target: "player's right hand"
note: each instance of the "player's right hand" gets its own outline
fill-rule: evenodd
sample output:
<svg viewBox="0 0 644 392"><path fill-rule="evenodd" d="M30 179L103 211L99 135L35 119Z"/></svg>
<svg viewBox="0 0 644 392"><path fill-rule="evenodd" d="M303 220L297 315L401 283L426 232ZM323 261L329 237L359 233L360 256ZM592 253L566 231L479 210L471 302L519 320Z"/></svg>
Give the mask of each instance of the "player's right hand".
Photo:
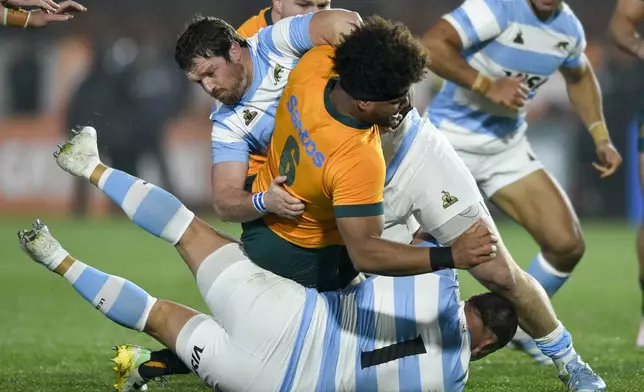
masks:
<svg viewBox="0 0 644 392"><path fill-rule="evenodd" d="M287 181L287 176L279 176L272 180L268 190L264 193L264 203L268 211L284 218L295 219L299 217L303 212L305 207L302 201L292 196L284 189L283 184Z"/></svg>
<svg viewBox="0 0 644 392"><path fill-rule="evenodd" d="M515 111L524 106L527 100L529 91L527 87L524 83L524 78L519 76L508 77L495 80L492 84L486 95L487 98L493 102L504 106Z"/></svg>
<svg viewBox="0 0 644 392"><path fill-rule="evenodd" d="M58 8L53 12L49 12L48 10L40 11L42 10L31 11L31 15L28 23L28 27L37 28L43 27L53 22L62 22L67 21L73 18L72 13L83 12L87 10L84 6L71 0L67 0L57 4Z"/></svg>
<svg viewBox="0 0 644 392"><path fill-rule="evenodd" d="M6 0L5 2L9 5L16 7L38 7L45 11L54 12L58 11L59 5L52 0Z"/></svg>
<svg viewBox="0 0 644 392"><path fill-rule="evenodd" d="M452 245L452 255L454 262L454 267L458 269L468 269L483 263L490 261L496 257L498 239L494 234L491 229L486 226L480 219L479 221L461 235Z"/></svg>

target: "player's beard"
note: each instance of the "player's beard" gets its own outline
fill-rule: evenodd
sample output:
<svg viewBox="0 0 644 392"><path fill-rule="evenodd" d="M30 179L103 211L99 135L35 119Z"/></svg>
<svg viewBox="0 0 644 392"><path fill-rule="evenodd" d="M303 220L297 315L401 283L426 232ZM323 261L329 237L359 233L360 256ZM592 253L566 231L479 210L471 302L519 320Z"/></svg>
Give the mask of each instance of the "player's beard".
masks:
<svg viewBox="0 0 644 392"><path fill-rule="evenodd" d="M241 64L234 67L231 73L231 80L234 81L232 86L218 94L214 97L225 105L235 105L240 101L247 90L250 86L250 78L244 73L244 68Z"/></svg>

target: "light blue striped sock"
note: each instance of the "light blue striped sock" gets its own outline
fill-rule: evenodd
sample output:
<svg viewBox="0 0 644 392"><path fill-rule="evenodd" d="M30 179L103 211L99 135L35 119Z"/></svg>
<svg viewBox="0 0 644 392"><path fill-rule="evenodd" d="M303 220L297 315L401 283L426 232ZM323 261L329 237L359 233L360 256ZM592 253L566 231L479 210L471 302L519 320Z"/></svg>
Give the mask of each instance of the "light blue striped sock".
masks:
<svg viewBox="0 0 644 392"><path fill-rule="evenodd" d="M573 346L571 334L567 331L563 325L559 322L558 327L551 333L543 338L535 339L537 346L544 354L552 359L557 366L561 374L567 374L566 365L577 357L577 354Z"/></svg>
<svg viewBox="0 0 644 392"><path fill-rule="evenodd" d="M543 257L541 253L538 253L534 258L527 270L528 274L535 278L545 290L549 297L552 297L563 285L568 280L570 273L559 272Z"/></svg>
<svg viewBox="0 0 644 392"><path fill-rule="evenodd" d="M149 314L156 300L141 288L131 282L120 277L107 274L83 263L83 262L76 260L63 276L84 298L111 320L125 327L139 331L143 331L145 327Z"/></svg>
<svg viewBox="0 0 644 392"><path fill-rule="evenodd" d="M115 203L120 206L131 220L146 231L175 245L179 240L194 218L194 213L187 209L176 197L162 189L119 170L109 168L102 174L97 186Z"/></svg>

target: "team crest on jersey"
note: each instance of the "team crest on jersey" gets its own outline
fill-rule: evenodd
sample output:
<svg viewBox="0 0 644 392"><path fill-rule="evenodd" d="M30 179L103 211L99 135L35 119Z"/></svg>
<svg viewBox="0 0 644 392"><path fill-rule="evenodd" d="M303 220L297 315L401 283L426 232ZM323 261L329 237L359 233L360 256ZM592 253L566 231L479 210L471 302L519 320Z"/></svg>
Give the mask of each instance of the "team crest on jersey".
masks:
<svg viewBox="0 0 644 392"><path fill-rule="evenodd" d="M458 202L458 198L454 196L452 196L449 192L443 191L442 192L443 196L442 197L443 204L443 208L446 209L451 206L457 202Z"/></svg>
<svg viewBox="0 0 644 392"><path fill-rule="evenodd" d="M243 118L246 126L249 126L253 121L256 117L258 113L257 111L250 111L249 109L245 109L243 112Z"/></svg>
<svg viewBox="0 0 644 392"><path fill-rule="evenodd" d="M284 69L281 65L277 64L274 70L273 77L274 75L275 85L276 85L280 82L282 77L282 73Z"/></svg>
<svg viewBox="0 0 644 392"><path fill-rule="evenodd" d="M568 48L569 42L565 41L560 41L562 42L558 42L556 45L557 48L562 50L564 51L568 51Z"/></svg>
<svg viewBox="0 0 644 392"><path fill-rule="evenodd" d="M515 37L513 41L514 43L522 45L524 44L524 41L522 36L522 32L520 29L519 31Z"/></svg>

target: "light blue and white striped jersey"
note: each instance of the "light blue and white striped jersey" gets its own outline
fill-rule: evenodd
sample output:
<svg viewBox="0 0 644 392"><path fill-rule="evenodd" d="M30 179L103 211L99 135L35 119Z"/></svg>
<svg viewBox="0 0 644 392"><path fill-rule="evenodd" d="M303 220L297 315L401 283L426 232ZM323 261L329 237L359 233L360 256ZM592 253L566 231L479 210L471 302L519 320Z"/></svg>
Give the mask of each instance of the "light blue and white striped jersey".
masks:
<svg viewBox="0 0 644 392"><path fill-rule="evenodd" d="M529 89L528 104L539 89L560 67L575 68L581 65L586 44L582 25L568 5L563 3L561 9L545 22L538 19L527 0L466 0L461 6L443 17L457 30L463 45L463 56L473 68L495 79L511 76L524 76ZM508 147L527 128L525 106L517 113L491 102L479 94L447 81L429 107L429 118L438 128L444 131L455 148L478 153L495 153Z"/></svg>
<svg viewBox="0 0 644 392"><path fill-rule="evenodd" d="M214 107L210 117L213 124L211 137L212 143L212 158L214 164L227 161L248 162L250 152L264 156L272 135L278 103L291 71L304 53L313 47L309 32L309 24L314 13L286 18L265 28L247 40L253 65L253 79L251 85L238 103L234 105L225 105L218 101Z"/></svg>
<svg viewBox="0 0 644 392"><path fill-rule="evenodd" d="M386 187L394 176L415 139L419 131L426 131L424 127L434 127L428 119L421 117L416 108L413 108L405 117L400 125L394 129L385 133L381 133L381 140L384 158L387 166L386 173L385 185Z"/></svg>
<svg viewBox="0 0 644 392"><path fill-rule="evenodd" d="M456 271L446 270L441 272L408 277L373 277L351 289L314 295L307 293L302 320L293 351L280 391L311 391L322 392L345 391L462 391L467 380L470 356L470 339L464 312L464 303L460 301Z"/></svg>

